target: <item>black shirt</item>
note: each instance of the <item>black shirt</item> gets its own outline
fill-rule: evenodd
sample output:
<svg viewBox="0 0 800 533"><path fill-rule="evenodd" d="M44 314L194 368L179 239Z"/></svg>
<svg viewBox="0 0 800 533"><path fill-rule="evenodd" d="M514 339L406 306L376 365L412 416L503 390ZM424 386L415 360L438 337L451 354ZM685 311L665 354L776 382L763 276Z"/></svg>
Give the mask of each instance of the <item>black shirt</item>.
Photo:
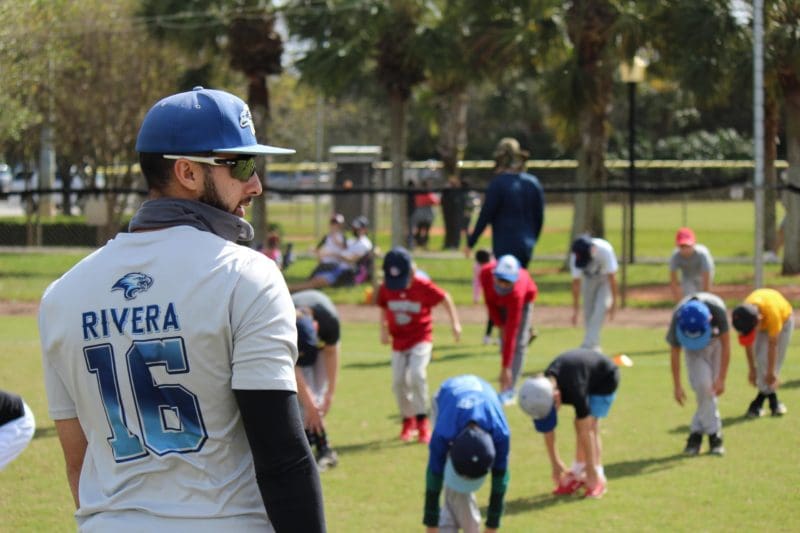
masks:
<svg viewBox="0 0 800 533"><path fill-rule="evenodd" d="M589 400L589 395L609 395L616 391L619 381L619 371L617 367L609 358L604 355L589 349L578 348L563 353L553 360L544 373L547 376L553 376L556 380L563 404L573 405L576 412L576 418L580 419L590 415Z"/></svg>
<svg viewBox="0 0 800 533"><path fill-rule="evenodd" d="M0 426L23 416L24 414L23 400L20 396L1 390L0 391Z"/></svg>

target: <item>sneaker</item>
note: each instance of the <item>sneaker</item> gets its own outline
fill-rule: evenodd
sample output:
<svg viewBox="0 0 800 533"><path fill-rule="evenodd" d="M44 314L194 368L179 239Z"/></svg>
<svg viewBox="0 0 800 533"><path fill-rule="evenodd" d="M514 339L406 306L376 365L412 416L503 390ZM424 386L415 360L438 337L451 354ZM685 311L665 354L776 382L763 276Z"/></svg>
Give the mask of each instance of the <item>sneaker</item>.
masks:
<svg viewBox="0 0 800 533"><path fill-rule="evenodd" d="M513 389L508 389L499 393L498 392L498 396L501 404L504 406L514 405L516 403L516 399L515 394Z"/></svg>
<svg viewBox="0 0 800 533"><path fill-rule="evenodd" d="M778 416L782 416L788 412L788 410L784 403L778 403L776 407L772 409L771 410L771 414L773 417Z"/></svg>
<svg viewBox="0 0 800 533"><path fill-rule="evenodd" d="M715 434L709 434L709 444L710 448L709 453L713 455L721 456L724 455L725 451L723 444L722 433L717 433Z"/></svg>
<svg viewBox="0 0 800 533"><path fill-rule="evenodd" d="M765 263L767 263L774 264L779 262L779 259L777 255L774 251L766 251L763 255L763 259Z"/></svg>
<svg viewBox="0 0 800 533"><path fill-rule="evenodd" d="M594 487L586 487L584 498L598 499L602 497L607 491L607 481L602 477Z"/></svg>
<svg viewBox="0 0 800 533"><path fill-rule="evenodd" d="M702 441L702 434L693 432L688 437L686 446L683 452L686 455L698 455L701 447Z"/></svg>
<svg viewBox="0 0 800 533"><path fill-rule="evenodd" d="M410 417L410 418L403 418L403 424L400 436L400 440L407 442L413 439L417 432L417 428L416 419Z"/></svg>
<svg viewBox="0 0 800 533"><path fill-rule="evenodd" d="M338 464L338 456L337 452L329 448L317 456L317 465L320 472L323 472L330 468L336 467Z"/></svg>
<svg viewBox="0 0 800 533"><path fill-rule="evenodd" d="M482 341L483 345L489 345L493 343L493 339L491 336L487 335L485 335Z"/></svg>
<svg viewBox="0 0 800 533"><path fill-rule="evenodd" d="M764 412L763 408L760 407L753 404L748 407L746 414L746 418L751 419L758 418L762 416Z"/></svg>
<svg viewBox="0 0 800 533"><path fill-rule="evenodd" d="M552 492L553 495L572 495L580 489L584 485L584 481L576 476L570 471Z"/></svg>
<svg viewBox="0 0 800 533"><path fill-rule="evenodd" d="M428 418L425 418L417 423L418 433L418 442L426 444L430 443L431 437L431 431L430 424Z"/></svg>

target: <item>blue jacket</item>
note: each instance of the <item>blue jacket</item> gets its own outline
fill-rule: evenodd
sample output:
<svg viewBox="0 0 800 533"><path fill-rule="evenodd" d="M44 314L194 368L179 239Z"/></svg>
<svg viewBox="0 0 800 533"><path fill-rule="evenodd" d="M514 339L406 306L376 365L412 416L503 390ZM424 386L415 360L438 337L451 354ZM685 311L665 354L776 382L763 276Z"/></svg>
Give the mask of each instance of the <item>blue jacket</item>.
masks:
<svg viewBox="0 0 800 533"><path fill-rule="evenodd" d="M526 269L542 229L545 203L543 189L537 178L529 173L505 173L497 175L489 184L477 222L467 242L469 248L473 247L488 224L492 224L492 247L494 256L498 258L507 254L513 254Z"/></svg>

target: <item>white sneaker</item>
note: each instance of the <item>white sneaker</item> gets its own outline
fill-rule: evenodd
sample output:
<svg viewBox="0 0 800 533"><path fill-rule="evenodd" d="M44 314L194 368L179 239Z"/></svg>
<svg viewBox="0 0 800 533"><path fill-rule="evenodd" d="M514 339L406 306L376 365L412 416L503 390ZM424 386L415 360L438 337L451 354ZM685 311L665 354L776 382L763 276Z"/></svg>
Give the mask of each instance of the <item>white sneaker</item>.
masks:
<svg viewBox="0 0 800 533"><path fill-rule="evenodd" d="M493 339L491 336L487 335L483 337L483 339L482 343L485 345L489 345L493 343Z"/></svg>
<svg viewBox="0 0 800 533"><path fill-rule="evenodd" d="M763 257L764 262L767 263L774 264L779 262L779 259L776 253L772 251L766 251L768 252L764 252Z"/></svg>

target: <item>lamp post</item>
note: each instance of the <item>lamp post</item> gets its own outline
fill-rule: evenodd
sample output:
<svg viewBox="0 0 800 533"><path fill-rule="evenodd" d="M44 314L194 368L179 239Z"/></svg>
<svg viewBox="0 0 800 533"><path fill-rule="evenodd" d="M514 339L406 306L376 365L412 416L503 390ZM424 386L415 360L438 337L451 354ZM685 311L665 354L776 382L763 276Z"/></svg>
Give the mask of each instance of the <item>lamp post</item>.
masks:
<svg viewBox="0 0 800 533"><path fill-rule="evenodd" d="M629 162L628 173L629 192L628 197L628 220L627 229L629 233L628 242L629 249L628 260L631 264L635 261L634 233L634 219L635 191L636 180L635 167L635 143L636 139L635 122L635 106L636 85L644 81L647 62L638 56L634 56L631 63L622 63L619 68L620 78L628 86L629 135L628 158Z"/></svg>

